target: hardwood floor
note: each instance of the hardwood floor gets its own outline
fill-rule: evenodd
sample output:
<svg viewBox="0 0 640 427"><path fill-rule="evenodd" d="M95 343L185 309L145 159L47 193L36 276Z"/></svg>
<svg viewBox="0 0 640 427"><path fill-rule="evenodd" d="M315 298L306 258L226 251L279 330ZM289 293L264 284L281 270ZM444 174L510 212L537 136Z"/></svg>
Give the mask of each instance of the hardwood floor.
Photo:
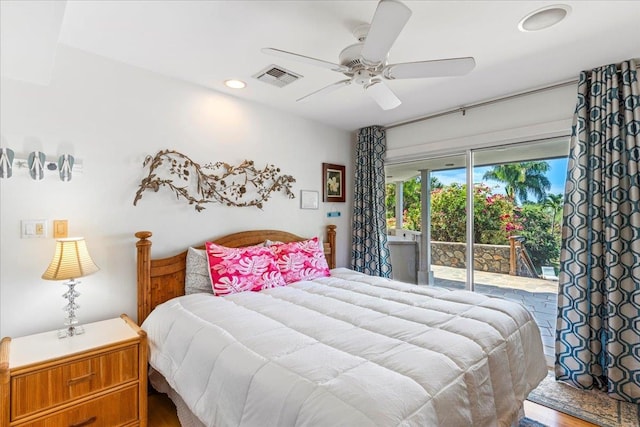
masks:
<svg viewBox="0 0 640 427"><path fill-rule="evenodd" d="M543 406L529 401L525 401L524 404L525 415L528 417L546 425L550 427L598 427L593 424Z"/></svg>
<svg viewBox="0 0 640 427"><path fill-rule="evenodd" d="M177 417L175 407L168 397L164 394L150 394L148 400L148 427L181 427ZM550 427L595 427L592 424L528 401L525 401L525 415Z"/></svg>
<svg viewBox="0 0 640 427"><path fill-rule="evenodd" d="M177 416L175 407L173 403L166 394L157 393L153 393L148 396L148 427L181 427Z"/></svg>

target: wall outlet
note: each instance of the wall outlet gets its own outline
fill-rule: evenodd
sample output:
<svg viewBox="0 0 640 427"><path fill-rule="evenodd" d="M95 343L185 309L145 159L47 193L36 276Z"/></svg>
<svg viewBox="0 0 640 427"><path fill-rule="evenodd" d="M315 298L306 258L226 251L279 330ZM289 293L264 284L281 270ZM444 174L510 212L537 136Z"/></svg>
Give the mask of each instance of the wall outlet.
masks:
<svg viewBox="0 0 640 427"><path fill-rule="evenodd" d="M22 220L21 223L21 238L47 238L47 220Z"/></svg>

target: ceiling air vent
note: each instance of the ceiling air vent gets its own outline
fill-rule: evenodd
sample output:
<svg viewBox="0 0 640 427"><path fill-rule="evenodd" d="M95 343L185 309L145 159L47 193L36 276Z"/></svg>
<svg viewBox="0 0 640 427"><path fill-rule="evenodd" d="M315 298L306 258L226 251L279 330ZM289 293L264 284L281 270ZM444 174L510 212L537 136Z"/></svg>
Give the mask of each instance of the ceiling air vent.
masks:
<svg viewBox="0 0 640 427"><path fill-rule="evenodd" d="M283 87L297 80L303 76L292 72L282 67L274 65L271 65L251 77L253 77L260 81L279 87Z"/></svg>

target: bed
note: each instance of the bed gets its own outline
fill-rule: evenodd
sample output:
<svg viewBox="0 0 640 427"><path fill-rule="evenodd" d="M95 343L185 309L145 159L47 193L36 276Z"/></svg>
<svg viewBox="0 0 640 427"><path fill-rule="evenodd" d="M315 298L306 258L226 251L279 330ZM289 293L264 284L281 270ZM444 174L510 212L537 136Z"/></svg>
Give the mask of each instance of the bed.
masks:
<svg viewBox="0 0 640 427"><path fill-rule="evenodd" d="M137 232L138 320L148 337L152 385L172 398L183 426L508 426L517 424L526 396L547 374L539 330L531 314L519 304L470 292L419 286L369 276L335 265L335 226L328 227L322 248L331 271L330 276L304 280L256 292L241 292L220 297L200 292L184 296L187 250L168 258L152 259L150 232ZM231 248L259 245L268 241L290 242L306 240L294 234L273 230L236 233L210 241Z"/></svg>

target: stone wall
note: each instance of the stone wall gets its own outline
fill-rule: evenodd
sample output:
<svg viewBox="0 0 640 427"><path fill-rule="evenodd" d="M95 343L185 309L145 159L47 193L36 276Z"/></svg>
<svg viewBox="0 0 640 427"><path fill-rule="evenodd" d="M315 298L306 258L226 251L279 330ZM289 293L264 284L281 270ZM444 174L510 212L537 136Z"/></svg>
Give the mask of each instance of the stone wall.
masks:
<svg viewBox="0 0 640 427"><path fill-rule="evenodd" d="M510 268L509 258L510 256L510 249L508 245L500 245L474 244L474 269L480 271L492 272L505 274L509 274ZM460 268L466 268L465 257L466 247L466 243L438 242L431 242L432 254L432 264Z"/></svg>

